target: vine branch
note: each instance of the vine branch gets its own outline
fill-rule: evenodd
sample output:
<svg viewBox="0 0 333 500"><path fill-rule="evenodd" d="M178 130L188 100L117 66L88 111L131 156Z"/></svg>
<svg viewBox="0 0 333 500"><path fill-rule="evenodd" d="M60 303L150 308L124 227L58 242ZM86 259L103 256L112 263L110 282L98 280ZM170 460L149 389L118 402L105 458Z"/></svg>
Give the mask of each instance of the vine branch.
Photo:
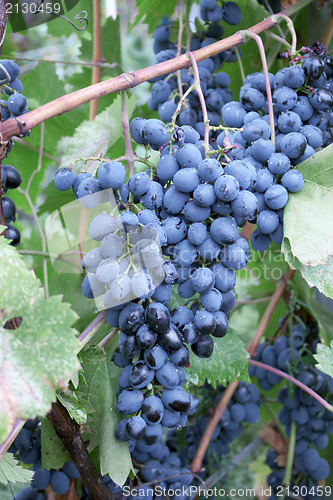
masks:
<svg viewBox="0 0 333 500"><path fill-rule="evenodd" d="M331 405L323 398L317 393L307 386L292 376L285 372L261 362L254 360L250 359L249 362L251 364L257 366L266 370L272 372L281 377L286 379L299 387L310 395L329 411L333 413L333 406Z"/></svg>
<svg viewBox="0 0 333 500"><path fill-rule="evenodd" d="M79 425L75 421L71 419L66 409L58 403L53 403L50 411L48 412L47 417L54 428L56 433L62 441L65 447L75 464L88 490L92 500L114 500L114 496L104 483L100 475L90 459L85 446L81 438Z"/></svg>
<svg viewBox="0 0 333 500"><path fill-rule="evenodd" d="M19 117L9 119L0 124L0 133L5 139L22 134L33 128L42 122L71 110L83 104L92 100L112 93L131 88L156 77L185 68L189 68L191 64L186 53L176 58L133 72L124 73L114 78L87 87L65 95ZM240 31L231 36L193 52L193 56L197 62L201 61L222 51L230 49L243 43L243 37ZM269 17L250 28L251 33L258 34L275 26L278 19L276 15ZM296 5L284 10L281 14L288 15L302 8L314 0L300 0Z"/></svg>

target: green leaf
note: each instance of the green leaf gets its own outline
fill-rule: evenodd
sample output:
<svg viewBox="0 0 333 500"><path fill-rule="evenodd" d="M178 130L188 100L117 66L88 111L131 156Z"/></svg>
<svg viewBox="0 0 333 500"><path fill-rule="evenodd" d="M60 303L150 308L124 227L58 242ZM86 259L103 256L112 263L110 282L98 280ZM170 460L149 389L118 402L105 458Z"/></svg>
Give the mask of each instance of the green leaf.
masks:
<svg viewBox="0 0 333 500"><path fill-rule="evenodd" d="M149 33L152 33L154 29L158 26L163 16L167 15L172 16L175 11L175 8L179 0L170 0L166 1L162 0L136 0L136 3L138 12L134 21L132 27L136 26L141 20L148 25L148 29Z"/></svg>
<svg viewBox="0 0 333 500"><path fill-rule="evenodd" d="M316 369L317 368L332 377L333 377L333 342L332 340L329 347L323 344L318 344L317 347L317 354L314 354L314 358L320 363L316 365Z"/></svg>
<svg viewBox="0 0 333 500"><path fill-rule="evenodd" d="M331 211L333 180L333 143L300 164L300 170L304 177L305 182L302 190L297 193L290 193L288 203L284 211L284 236L289 240L291 253L303 264L312 267L320 264L325 264L329 257L333 255L332 243L333 225L333 219Z"/></svg>
<svg viewBox="0 0 333 500"><path fill-rule="evenodd" d="M1 375L0 384L0 441L4 440L13 425L16 418L27 419L46 414L55 398L55 391L59 388L64 388L71 375L80 368L77 356L80 345L71 326L76 319L76 315L71 309L69 304L63 303L60 296L53 296L45 301L39 281L26 265L16 249L10 246L5 238L0 237L0 272L3 284L0 293L0 371ZM16 330L10 330L4 327L9 319L18 317L23 319Z"/></svg>
<svg viewBox="0 0 333 500"><path fill-rule="evenodd" d="M110 363L104 353L96 352L96 349L91 349L82 354L83 360L83 375L86 383L79 386L79 389L82 394L82 399L95 409L94 413L89 415L86 436L89 441L89 452L99 446L100 469L102 474L109 474L113 481L120 485L124 484L132 467L131 459L127 443L117 441L115 437L115 429L117 424L121 418L117 412L115 407L116 403L114 382L109 370Z"/></svg>
<svg viewBox="0 0 333 500"><path fill-rule="evenodd" d="M4 484L8 484L8 481L15 483L17 482L22 483L30 483L33 475L33 471L23 468L11 453L6 453L0 462L0 483Z"/></svg>
<svg viewBox="0 0 333 500"><path fill-rule="evenodd" d="M84 406L79 400L78 395L73 391L69 390L66 392L58 392L57 397L62 405L66 408L71 418L75 420L79 424L84 425L87 421L87 411Z"/></svg>
<svg viewBox="0 0 333 500"><path fill-rule="evenodd" d="M300 271L302 276L307 282L310 287L316 286L320 292L328 297L333 298L333 256L329 258L325 264L319 264L315 266L308 265L308 266L300 262L297 257L294 256L290 248L290 243L288 238L284 238L283 243L283 249L286 260L292 268Z"/></svg>
<svg viewBox="0 0 333 500"><path fill-rule="evenodd" d="M121 98L119 95L110 106L101 113L92 121L87 120L80 124L72 137L63 137L58 145L58 153L61 157L59 168L64 167L68 167L73 164L74 160L81 158L99 157L105 154L108 148L124 135L120 116L121 108ZM97 162L93 160L85 163L82 161L76 161L73 166L76 173L83 170L88 171L98 166ZM136 99L135 96L130 96L127 102L127 106L129 117L131 116L135 108Z"/></svg>
<svg viewBox="0 0 333 500"><path fill-rule="evenodd" d="M57 435L52 425L47 418L41 418L41 453L42 467L48 469L59 469L67 462L71 460L70 456L66 450L62 441Z"/></svg>
<svg viewBox="0 0 333 500"><path fill-rule="evenodd" d="M288 262L294 269L298 269L311 287L316 286L323 294L333 298L333 251L332 247L333 219L331 213L331 206L333 182L333 162L332 158L333 146L332 144L302 163L299 168L303 175L305 181L303 189L299 193L290 194L288 203L284 211L284 237L282 249Z"/></svg>
<svg viewBox="0 0 333 500"><path fill-rule="evenodd" d="M250 381L248 374L248 362L247 360L249 356L242 342L235 331L230 329L224 338L214 338L214 349L210 360L199 358L191 352L190 359L190 366L186 372L187 380L197 385L204 383L206 379L215 387L220 384L225 385L227 382L239 380Z"/></svg>

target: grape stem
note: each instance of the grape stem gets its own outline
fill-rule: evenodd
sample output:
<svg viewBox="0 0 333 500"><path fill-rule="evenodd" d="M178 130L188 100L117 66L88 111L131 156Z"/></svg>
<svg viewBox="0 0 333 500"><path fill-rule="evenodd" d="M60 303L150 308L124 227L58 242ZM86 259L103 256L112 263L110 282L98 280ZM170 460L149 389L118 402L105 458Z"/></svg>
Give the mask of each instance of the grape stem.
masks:
<svg viewBox="0 0 333 500"><path fill-rule="evenodd" d="M293 463L294 461L295 447L296 441L297 427L296 423L292 420L290 428L290 433L288 449L287 460L283 482L283 485L288 487L290 483L292 474Z"/></svg>
<svg viewBox="0 0 333 500"><path fill-rule="evenodd" d="M333 406L331 405L323 398L317 393L295 378L288 374L276 368L255 360L249 358L249 363L251 364L272 372L288 380L299 387L310 395L329 411L333 413Z"/></svg>
<svg viewBox="0 0 333 500"><path fill-rule="evenodd" d="M245 30L241 32L244 36L244 42L247 38L251 38L255 40L257 44L261 58L265 80L266 89L268 105L269 118L271 134L271 139L275 146L275 130L274 117L272 97L271 86L270 87L269 75L266 56L264 46L261 37L249 30Z"/></svg>
<svg viewBox="0 0 333 500"><path fill-rule="evenodd" d="M189 51L188 54L191 60L194 76L194 81L195 89L198 95L203 116L204 128L204 142L205 156L208 157L209 145L209 120L204 96L202 91L199 73L197 63L195 58L193 52Z"/></svg>
<svg viewBox="0 0 333 500"><path fill-rule="evenodd" d="M102 54L102 48L101 25L101 5L100 0L93 0L93 63L97 63L103 61ZM94 64L92 67L92 85L100 82L101 76L101 66ZM89 119L92 120L95 118L98 112L98 99L95 99L90 102L90 108Z"/></svg>
<svg viewBox="0 0 333 500"><path fill-rule="evenodd" d="M128 114L127 107L127 102L126 91L121 91L121 120L124 134L125 148L125 154L127 161L129 174L130 178L134 172L134 162L135 156L133 151L131 139L130 134L130 130Z"/></svg>
<svg viewBox="0 0 333 500"><path fill-rule="evenodd" d="M119 328L115 328L111 330L98 344L99 347L104 348L107 343L112 339L117 332L118 332Z"/></svg>
<svg viewBox="0 0 333 500"><path fill-rule="evenodd" d="M170 129L171 129L171 137L170 148L170 152L172 152L173 132L175 128L176 120L187 97L194 89L196 85L192 84L182 96L179 101L177 105L176 109L172 117Z"/></svg>
<svg viewBox="0 0 333 500"><path fill-rule="evenodd" d="M177 47L177 51L176 55L178 58L181 54L182 45L183 29L183 2L180 3L179 25L178 32ZM178 90L181 98L183 94L183 90L181 76L181 70L177 70L177 76Z"/></svg>
<svg viewBox="0 0 333 500"><path fill-rule="evenodd" d="M242 81L243 83L245 79L245 73L241 57L240 52L238 48L239 47L235 47L235 52L241 75Z"/></svg>
<svg viewBox="0 0 333 500"><path fill-rule="evenodd" d="M19 136L38 125L38 124L51 118L60 115L96 98L133 87L156 77L164 75L184 68L188 68L191 64L187 55L183 54L175 58L134 72L124 73L116 77L87 87L65 95L19 117L8 119L0 124L0 133L5 140L13 136ZM244 42L243 36L240 31L231 36L193 52L196 62L201 61L220 52L234 47ZM275 26L279 18L275 15L267 18L250 28L251 33L260 33ZM282 11L282 14L287 15L297 11L313 1L314 0L301 0L289 8Z"/></svg>
<svg viewBox="0 0 333 500"><path fill-rule="evenodd" d="M277 41L281 44L286 46L289 52L293 51L292 50L292 48L290 44L283 38L278 35L275 34L271 32L267 32L268 36L273 39Z"/></svg>
<svg viewBox="0 0 333 500"><path fill-rule="evenodd" d="M85 329L79 336L78 339L81 343L81 350L101 328L105 323L106 321L106 310L103 310L100 314L95 317L95 318Z"/></svg>
<svg viewBox="0 0 333 500"><path fill-rule="evenodd" d="M284 19L287 23L287 26L292 38L291 49L290 51L292 55L296 53L297 42L297 38L296 33L293 22L290 18L286 13L281 12L272 16L271 16L273 21L277 23L278 23L280 19Z"/></svg>
<svg viewBox="0 0 333 500"><path fill-rule="evenodd" d="M239 382L238 381L229 383L218 403L212 416L209 420L206 427L191 465L191 470L197 474L201 470L202 462L215 429L223 415L223 414L237 387ZM251 357L255 353L258 345L268 325L274 311L286 288L287 284L293 273L294 272L290 270L283 276L274 293L259 324L255 334L248 346L247 349Z"/></svg>

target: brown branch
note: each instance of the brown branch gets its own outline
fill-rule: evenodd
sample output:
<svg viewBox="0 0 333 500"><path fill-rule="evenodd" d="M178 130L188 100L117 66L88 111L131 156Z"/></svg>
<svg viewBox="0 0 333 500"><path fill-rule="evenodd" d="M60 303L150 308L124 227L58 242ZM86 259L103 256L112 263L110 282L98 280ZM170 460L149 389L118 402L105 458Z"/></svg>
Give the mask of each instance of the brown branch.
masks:
<svg viewBox="0 0 333 500"><path fill-rule="evenodd" d="M327 47L328 47L333 36L333 9L331 9L330 15L327 21L323 34L321 38L322 43Z"/></svg>
<svg viewBox="0 0 333 500"><path fill-rule="evenodd" d="M93 31L93 63L98 63L102 61L102 53L101 26L101 5L100 0L93 0L93 18L94 22ZM101 67L95 64L92 69L92 85L99 83L101 78ZM94 119L98 112L98 99L95 99L90 102L90 114L89 119L92 120Z"/></svg>
<svg viewBox="0 0 333 500"><path fill-rule="evenodd" d="M64 407L58 403L53 403L50 411L48 412L47 417L54 428L56 433L62 441L65 447L75 464L83 480L84 480L92 500L114 500L114 496L104 483L99 473L90 459L85 446L81 438L79 425L75 421L70 418L68 413Z"/></svg>
<svg viewBox="0 0 333 500"><path fill-rule="evenodd" d="M200 471L204 457L215 429L221 419L223 414L237 387L239 382L238 381L229 383L220 400L212 416L208 422L191 465L191 470L196 473ZM283 276L274 293L260 322L253 338L249 344L247 350L251 356L256 352L258 344L266 329L273 313L286 288L288 280L292 277L293 271L291 270Z"/></svg>
<svg viewBox="0 0 333 500"><path fill-rule="evenodd" d="M9 119L4 122L0 125L0 133L6 139L26 132L42 122L71 110L87 102L100 97L136 86L151 79L182 69L190 67L192 63L188 60L188 55L184 54L173 59L133 72L120 75L116 77L87 87L76 91L56 99L20 117ZM211 56L244 43L242 33L238 32L231 36L193 52L194 57L197 63ZM262 32L275 26L276 23L271 16L250 28L250 31L257 34ZM291 12L303 7L313 0L300 0L297 4L282 12L289 16Z"/></svg>
<svg viewBox="0 0 333 500"><path fill-rule="evenodd" d="M0 55L2 51L2 46L6 31L7 24L8 18L7 9L7 5L11 4L11 0L0 0Z"/></svg>
<svg viewBox="0 0 333 500"><path fill-rule="evenodd" d="M18 418L17 418L10 433L9 433L4 442L0 444L0 460L1 460L15 439L21 430L25 422L25 421Z"/></svg>

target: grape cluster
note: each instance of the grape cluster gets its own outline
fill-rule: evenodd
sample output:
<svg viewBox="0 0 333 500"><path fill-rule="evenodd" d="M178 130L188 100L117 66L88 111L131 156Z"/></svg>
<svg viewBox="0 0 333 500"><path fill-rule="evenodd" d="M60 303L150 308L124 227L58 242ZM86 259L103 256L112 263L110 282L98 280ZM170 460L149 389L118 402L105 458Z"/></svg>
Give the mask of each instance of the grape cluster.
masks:
<svg viewBox="0 0 333 500"><path fill-rule="evenodd" d="M329 439L329 434L333 434L333 415L311 396L298 387L291 392L286 388L281 389L278 394L278 400L283 406L279 414L279 420L285 427L286 434L290 436L290 429L292 421L297 425L294 461L290 487L296 484L300 489L300 497L305 499L320 498L316 495L318 482L327 478L330 471L329 463L319 455L318 451L327 447ZM298 379L317 392L327 400L333 396L333 382L331 378L321 372L310 367L303 367L300 372ZM270 449L267 455L266 462L272 470L267 479L268 485L272 487L274 493L270 498L274 500L278 497L275 494L278 486L282 485L285 469L276 464L277 452Z"/></svg>
<svg viewBox="0 0 333 500"><path fill-rule="evenodd" d="M15 246L19 244L21 239L19 230L12 224L16 219L16 208L14 203L10 197L6 196L2 196L2 193L7 193L8 189L14 189L20 186L22 180L20 175L17 169L10 165L3 165L0 167L1 171L1 193L0 193L2 205L2 211L6 224L6 238L11 240L10 245Z"/></svg>
<svg viewBox="0 0 333 500"><path fill-rule="evenodd" d="M241 132L227 133L227 139L236 147L229 156L238 161L239 179L245 179L249 166L255 168L256 174L253 183L249 183L247 189L256 197L259 205L259 212L253 221L258 225L251 237L251 242L254 249L260 251L266 250L272 241L281 244L283 235L283 209L288 202L288 192L295 193L302 189L304 182L302 174L293 167L316 153L322 147L332 143L333 110L332 78L333 72L331 56L311 55L310 51L292 62L296 63L269 76L273 103L276 138L276 145L270 140L270 133L267 96L263 72L247 75L240 90L239 101L232 101L224 105L221 110L223 123L229 127L242 128ZM217 145L222 146L226 138L226 133L222 132L216 139ZM245 223L241 215L236 213L236 219L240 226Z"/></svg>
<svg viewBox="0 0 333 500"><path fill-rule="evenodd" d="M298 378L298 374L302 367L303 359L309 354L308 349L305 349L305 345L310 343L311 350L315 350L317 339L311 346L311 339L315 334L316 340L318 337L318 327L316 322L310 322L307 325L296 323L292 326L291 333L289 333L289 326L285 324L286 318L282 318L281 323L286 333L278 336L272 342L267 341L258 345L257 351L253 359L261 362L290 374ZM256 366L250 364L249 369L249 375L257 377L259 386L264 390L268 391L281 382L282 378L278 375Z"/></svg>
<svg viewBox="0 0 333 500"><path fill-rule="evenodd" d="M255 385L250 383L240 382L236 390L228 404L219 423L215 429L202 464L205 469L201 474L204 479L208 474L208 463L213 468L219 466L221 455L225 455L229 453L229 446L236 438L240 436L243 430L243 425L245 422L254 423L258 421L261 402L260 394L258 389ZM208 421L208 417L197 417L194 423L188 426L185 431L185 438L188 446L182 450L180 455L185 463L191 463L197 450L198 442L198 436L202 436ZM214 390L210 385L206 384L203 389L204 402L211 401L213 407L216 407L224 392L225 388L220 386Z"/></svg>
<svg viewBox="0 0 333 500"><path fill-rule="evenodd" d="M226 62L233 62L237 59L234 50L227 50L198 63L200 82L206 101L210 123L213 127L219 125L219 116L222 105L232 100L231 93L228 87L230 83L230 79L226 72L214 73ZM233 2L224 2L222 7L216 4L216 0L200 1L200 18L207 24L207 29L196 33L192 37L190 47L191 51L202 48L215 42L223 36L224 30L222 25L218 23L222 20L228 24L235 25L241 21L241 12L237 4ZM148 102L148 107L153 111L158 111L161 120L165 122L171 121L180 98L179 91L185 92L195 82L190 70L182 69L180 73L180 80L173 74L155 78L151 91L151 96ZM177 47L169 39L171 35L171 24L167 16L154 31L154 43L153 47L157 62L161 62L177 57ZM204 123L199 99L196 93L191 93L186 101L184 108L176 119L179 126L188 125L194 127L203 138L204 132Z"/></svg>
<svg viewBox="0 0 333 500"><path fill-rule="evenodd" d="M0 85L3 96L8 96L7 100L2 98L0 102L1 120L4 121L12 117L23 115L29 111L26 98L21 93L23 89L23 85L19 79L20 68L14 61L6 59L0 59ZM14 189L20 186L22 179L17 169L10 165L1 165L1 184L0 193L2 205L2 214L5 220L6 226L6 238L11 240L11 246L17 246L20 242L20 231L12 224L16 219L16 208L14 202L7 196L1 196L6 193L10 189ZM13 146L11 140L6 154L8 154Z"/></svg>

